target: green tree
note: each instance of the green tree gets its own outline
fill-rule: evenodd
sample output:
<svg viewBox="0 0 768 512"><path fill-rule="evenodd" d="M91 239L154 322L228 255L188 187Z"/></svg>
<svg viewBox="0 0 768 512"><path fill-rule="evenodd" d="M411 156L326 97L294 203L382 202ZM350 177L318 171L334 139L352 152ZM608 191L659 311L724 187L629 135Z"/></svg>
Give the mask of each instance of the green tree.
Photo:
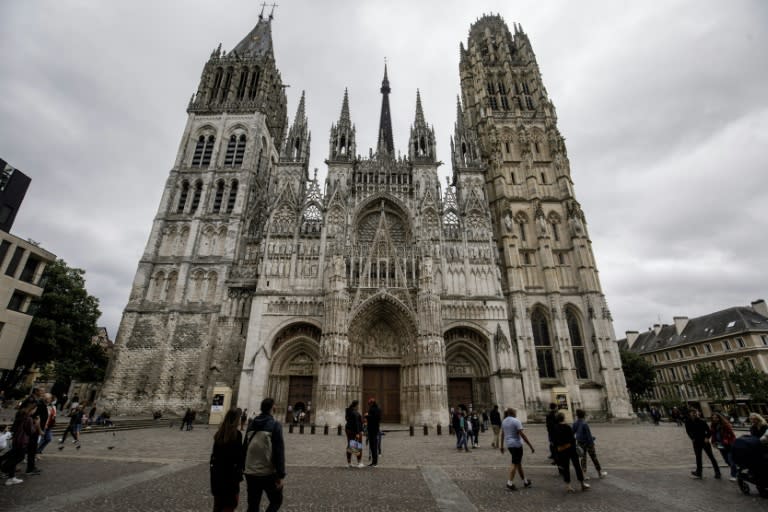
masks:
<svg viewBox="0 0 768 512"><path fill-rule="evenodd" d="M46 267L43 279L45 284L42 296L32 304L34 316L13 370L5 372L1 386L7 389L14 387L35 366L41 367L53 362L53 375L56 380L56 390L67 389L72 380L99 380L103 378L107 360L106 355L101 347L92 343L91 339L97 332L96 322L101 313L98 307L98 299L88 294L85 288L84 270L70 267L60 259Z"/></svg>
<svg viewBox="0 0 768 512"><path fill-rule="evenodd" d="M725 371L711 364L700 364L692 376L692 380L695 385L700 386L711 400L717 402L721 402L725 397L725 391L724 387L727 375Z"/></svg>
<svg viewBox="0 0 768 512"><path fill-rule="evenodd" d="M622 350L620 354L624 376L633 406L635 409L642 398L653 388L655 381L655 372L652 364L647 361L640 355L630 351Z"/></svg>
<svg viewBox="0 0 768 512"><path fill-rule="evenodd" d="M754 368L747 359L743 359L728 373L727 377L730 382L738 387L742 394L749 395L752 402L762 403L768 401L768 375Z"/></svg>

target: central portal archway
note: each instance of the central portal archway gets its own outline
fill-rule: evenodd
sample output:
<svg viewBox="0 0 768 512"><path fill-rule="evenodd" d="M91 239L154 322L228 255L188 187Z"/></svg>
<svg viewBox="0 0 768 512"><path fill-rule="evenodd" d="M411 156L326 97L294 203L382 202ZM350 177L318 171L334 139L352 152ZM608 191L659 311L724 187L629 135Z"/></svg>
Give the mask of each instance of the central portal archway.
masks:
<svg viewBox="0 0 768 512"><path fill-rule="evenodd" d="M352 366L352 382L358 385L359 399L365 410L369 398L374 397L382 410L382 421L389 423L400 423L408 420L415 406L415 399L409 396L409 369L414 365L411 360L416 337L416 331L408 310L397 298L385 292L381 292L361 305L354 315L349 329L350 353L350 362Z"/></svg>

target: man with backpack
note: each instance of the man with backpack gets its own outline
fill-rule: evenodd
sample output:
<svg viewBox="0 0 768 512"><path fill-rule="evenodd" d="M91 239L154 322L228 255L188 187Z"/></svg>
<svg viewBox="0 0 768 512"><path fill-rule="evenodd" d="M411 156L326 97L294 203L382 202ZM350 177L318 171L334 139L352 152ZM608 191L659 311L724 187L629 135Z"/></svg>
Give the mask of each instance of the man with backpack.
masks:
<svg viewBox="0 0 768 512"><path fill-rule="evenodd" d="M283 500L283 480L286 476L285 469L284 439L281 425L272 415L274 408L274 400L266 397L261 403L260 409L261 413L252 420L247 430L244 443L245 459L245 467L244 471L248 490L248 511L259 511L262 492L266 493L269 501L269 505L265 512L275 512L279 510Z"/></svg>

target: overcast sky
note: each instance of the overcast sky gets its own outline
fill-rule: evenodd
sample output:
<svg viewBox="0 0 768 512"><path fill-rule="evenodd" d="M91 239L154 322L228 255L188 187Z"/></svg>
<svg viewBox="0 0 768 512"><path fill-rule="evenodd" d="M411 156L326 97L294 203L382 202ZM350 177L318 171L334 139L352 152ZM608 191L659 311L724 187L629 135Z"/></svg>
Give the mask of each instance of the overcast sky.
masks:
<svg viewBox="0 0 768 512"><path fill-rule="evenodd" d="M390 99L396 148L404 150L414 114L416 89L420 89L427 121L435 126L443 176L450 172L449 138L453 132L458 81L458 47L467 37L470 24L484 13L500 13L508 23L520 22L529 36L567 144L576 194L585 212L602 283L620 338L626 330L644 330L656 322L670 323L674 315L696 316L768 296L768 3L759 1L574 2L474 1L281 1L274 14L273 35L277 64L287 88L291 120L303 89L312 133L311 163L324 178L330 125L338 119L344 88L348 87L360 154L376 144L383 64L386 56L392 90ZM0 156L33 178L12 233L38 242L71 265L86 269L88 291L100 299L103 324L113 339L185 125L187 101L196 89L204 63L220 41L228 51L256 24L260 8L255 1L4 1L0 8Z"/></svg>

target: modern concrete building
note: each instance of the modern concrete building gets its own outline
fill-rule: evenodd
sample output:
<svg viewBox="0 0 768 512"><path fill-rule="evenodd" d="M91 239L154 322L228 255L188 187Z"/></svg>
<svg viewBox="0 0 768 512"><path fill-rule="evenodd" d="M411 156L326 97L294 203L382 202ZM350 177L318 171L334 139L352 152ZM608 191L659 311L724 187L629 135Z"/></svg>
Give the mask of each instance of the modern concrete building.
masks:
<svg viewBox="0 0 768 512"><path fill-rule="evenodd" d="M55 255L43 249L31 241L27 241L0 230L0 369L12 369L27 333L34 314L32 303L33 299L42 295L44 283L40 282L46 266L55 260Z"/></svg>
<svg viewBox="0 0 768 512"><path fill-rule="evenodd" d="M313 422L337 425L349 401L376 395L387 422L446 424L449 405L516 406L521 418L544 413L553 398L601 417L629 417L630 408L611 318L601 287L583 212L576 199L565 145L528 36L517 24L512 33L500 16L484 16L471 26L468 41L459 48L460 97L456 104L430 107L456 109L456 127L450 140L453 172L445 189L438 178L437 136L428 122L428 99L413 90L414 116L403 157L396 152L391 122L389 69L385 66L380 88L355 92L356 98L381 104L379 119L362 120L378 124L378 141L368 155L360 155L349 92L340 90L340 116L330 129L325 183L309 172L310 133L303 94L292 123L288 124L286 98L272 48L272 16L260 18L254 29L227 53L216 47L204 67L200 83L187 108L188 119L116 338L116 351L100 401L118 412L205 410L227 397L252 411L266 395L275 397L279 410L310 408Z"/></svg>

